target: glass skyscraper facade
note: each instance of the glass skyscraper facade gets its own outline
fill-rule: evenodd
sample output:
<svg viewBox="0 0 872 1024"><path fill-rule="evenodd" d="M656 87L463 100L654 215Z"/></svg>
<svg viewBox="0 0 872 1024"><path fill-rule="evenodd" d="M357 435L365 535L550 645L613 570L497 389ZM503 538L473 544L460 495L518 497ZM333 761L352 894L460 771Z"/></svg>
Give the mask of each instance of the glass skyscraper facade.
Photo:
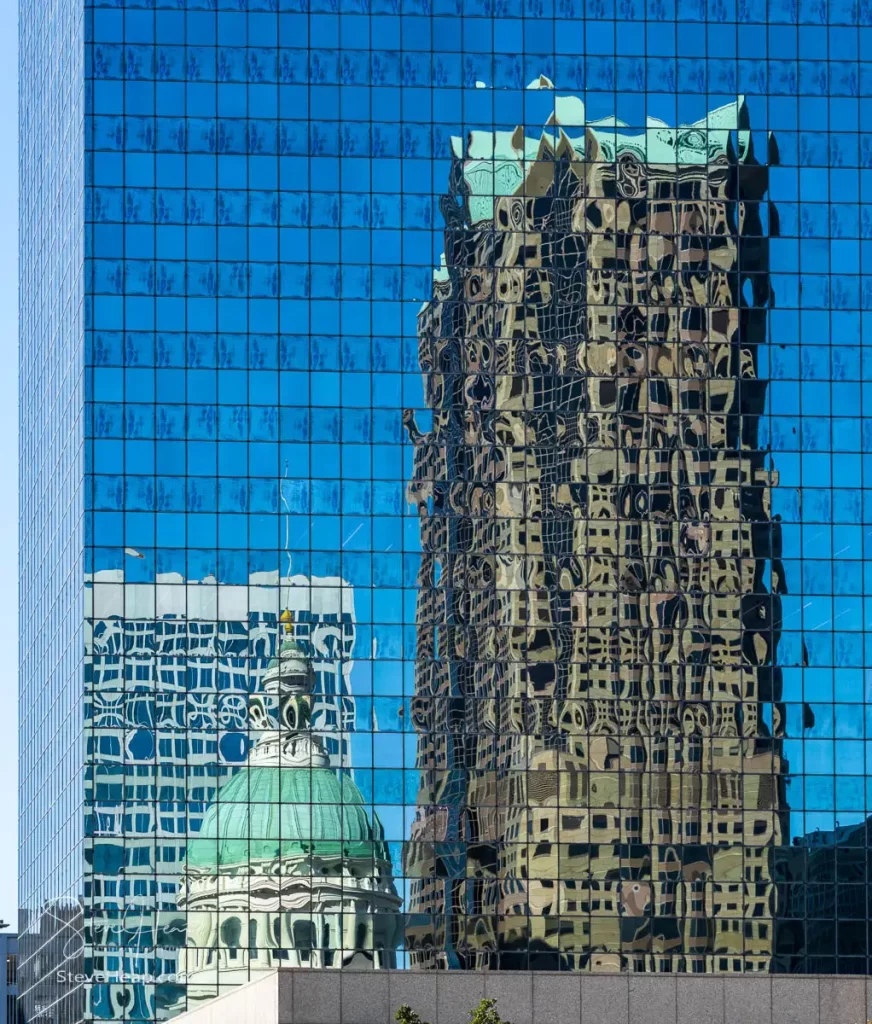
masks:
<svg viewBox="0 0 872 1024"><path fill-rule="evenodd" d="M20 988L27 1021L165 1020L271 967L679 973L870 973L867 867L872 806L872 623L866 602L872 507L864 492L872 445L872 62L872 5L828 0L21 0L21 721Z"/></svg>

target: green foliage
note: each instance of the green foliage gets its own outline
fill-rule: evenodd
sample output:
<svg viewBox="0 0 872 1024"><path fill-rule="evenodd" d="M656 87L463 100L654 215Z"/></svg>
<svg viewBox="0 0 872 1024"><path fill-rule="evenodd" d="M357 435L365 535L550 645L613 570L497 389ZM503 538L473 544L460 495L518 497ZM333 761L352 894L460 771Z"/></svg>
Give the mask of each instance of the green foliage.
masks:
<svg viewBox="0 0 872 1024"><path fill-rule="evenodd" d="M401 1005L396 1012L395 1019L399 1024L427 1024L416 1011L412 1010L408 1005Z"/></svg>
<svg viewBox="0 0 872 1024"><path fill-rule="evenodd" d="M470 1024L511 1024L507 1021L503 1021L495 1008L497 999L482 999L478 1006L470 1014ZM395 1017L396 1024L427 1024L416 1011L412 1010L408 1005L401 1005L396 1012Z"/></svg>
<svg viewBox="0 0 872 1024"><path fill-rule="evenodd" d="M509 1021L503 1021L496 1009L496 999L491 998L481 999L481 1001L478 1006L470 1015L470 1024L509 1024Z"/></svg>

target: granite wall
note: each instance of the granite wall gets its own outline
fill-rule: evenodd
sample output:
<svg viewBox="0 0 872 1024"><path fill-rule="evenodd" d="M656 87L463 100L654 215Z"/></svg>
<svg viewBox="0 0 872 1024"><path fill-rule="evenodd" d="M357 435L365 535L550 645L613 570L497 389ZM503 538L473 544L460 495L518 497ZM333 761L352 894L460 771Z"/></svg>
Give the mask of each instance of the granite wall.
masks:
<svg viewBox="0 0 872 1024"><path fill-rule="evenodd" d="M429 1024L468 1024L468 1014L483 997L496 997L499 1014L512 1024L863 1024L872 1017L872 978L849 976L699 976L555 974L548 973L372 972L287 970L271 973L178 1018L173 1024L391 1024L398 1006L409 1003Z"/></svg>

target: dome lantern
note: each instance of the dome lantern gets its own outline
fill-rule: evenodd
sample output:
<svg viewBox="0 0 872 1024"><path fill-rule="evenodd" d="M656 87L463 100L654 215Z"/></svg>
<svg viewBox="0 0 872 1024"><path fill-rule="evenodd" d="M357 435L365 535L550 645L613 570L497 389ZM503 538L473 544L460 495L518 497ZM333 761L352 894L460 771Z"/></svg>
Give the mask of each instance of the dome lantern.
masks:
<svg viewBox="0 0 872 1024"><path fill-rule="evenodd" d="M302 767L317 768L329 766L329 757L319 736L311 732L312 696L315 678L310 656L303 644L296 638L296 626L293 612L286 608L279 620L281 625L278 649L264 676L262 693L251 697L252 716L255 720L269 723L266 703L278 699L278 729L265 728L249 758L250 766Z"/></svg>

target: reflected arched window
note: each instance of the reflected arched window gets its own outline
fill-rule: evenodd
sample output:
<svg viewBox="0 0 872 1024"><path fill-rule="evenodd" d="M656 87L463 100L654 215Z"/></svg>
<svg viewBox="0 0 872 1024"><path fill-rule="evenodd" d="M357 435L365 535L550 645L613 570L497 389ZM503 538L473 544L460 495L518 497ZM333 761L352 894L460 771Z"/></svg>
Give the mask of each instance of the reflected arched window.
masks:
<svg viewBox="0 0 872 1024"><path fill-rule="evenodd" d="M231 959L236 959L236 952L240 945L242 926L240 919L237 917L231 917L222 922L220 930L221 944L229 950Z"/></svg>
<svg viewBox="0 0 872 1024"><path fill-rule="evenodd" d="M275 916L272 921L272 929L274 942L277 948L273 952L273 959L280 960L288 960L288 951L282 948L281 917Z"/></svg>
<svg viewBox="0 0 872 1024"><path fill-rule="evenodd" d="M322 934L322 950L323 964L326 968L332 966L334 959L334 951L331 945L331 930L329 922L325 920L323 923Z"/></svg>
<svg viewBox="0 0 872 1024"><path fill-rule="evenodd" d="M311 952L314 946L315 936L315 930L314 923L310 920L298 920L293 922L293 930L294 944L298 952L301 963L308 962L311 958Z"/></svg>

